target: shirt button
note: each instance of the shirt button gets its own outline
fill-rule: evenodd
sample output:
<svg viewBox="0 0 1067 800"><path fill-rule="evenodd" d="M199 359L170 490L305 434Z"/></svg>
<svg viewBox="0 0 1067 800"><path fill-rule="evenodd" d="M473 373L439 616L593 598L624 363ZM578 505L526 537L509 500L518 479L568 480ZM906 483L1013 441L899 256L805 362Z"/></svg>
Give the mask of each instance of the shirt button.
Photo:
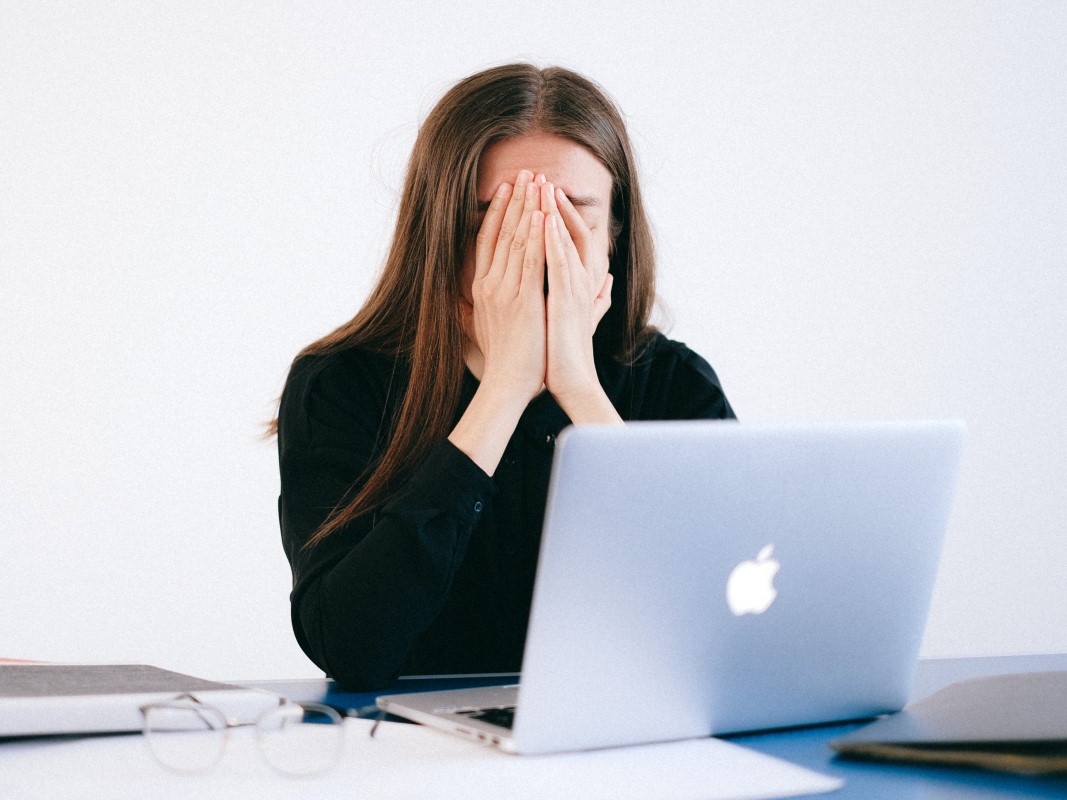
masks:
<svg viewBox="0 0 1067 800"><path fill-rule="evenodd" d="M481 501L477 501L474 505L474 509L475 513L479 513L483 510L483 505Z"/></svg>

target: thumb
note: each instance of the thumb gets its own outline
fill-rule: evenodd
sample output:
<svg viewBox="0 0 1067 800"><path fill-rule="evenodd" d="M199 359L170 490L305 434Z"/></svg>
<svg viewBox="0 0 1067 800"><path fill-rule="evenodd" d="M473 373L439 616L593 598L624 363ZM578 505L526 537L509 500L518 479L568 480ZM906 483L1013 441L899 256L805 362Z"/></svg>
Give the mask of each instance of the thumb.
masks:
<svg viewBox="0 0 1067 800"><path fill-rule="evenodd" d="M594 326L599 323L610 307L611 303L611 292L613 284L613 275L608 272L603 286L600 292L594 300L593 305L593 314Z"/></svg>

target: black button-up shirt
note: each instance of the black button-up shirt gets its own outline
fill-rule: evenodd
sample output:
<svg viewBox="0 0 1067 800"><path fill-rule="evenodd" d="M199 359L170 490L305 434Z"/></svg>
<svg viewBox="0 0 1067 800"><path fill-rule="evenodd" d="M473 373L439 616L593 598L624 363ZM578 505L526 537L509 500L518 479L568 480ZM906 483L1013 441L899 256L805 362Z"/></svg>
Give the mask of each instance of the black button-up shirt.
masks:
<svg viewBox="0 0 1067 800"><path fill-rule="evenodd" d="M438 444L383 508L347 524L310 550L302 547L337 503L361 485L365 470L381 453L384 425L390 425L407 383L407 364L398 358L350 348L330 355L299 358L290 370L279 412L280 495L279 510L283 545L293 571L292 620L297 640L309 657L328 674L352 689L372 689L389 683L399 674L510 672L520 670L555 439L570 420L550 395L542 392L526 409L492 479L447 440ZM603 360L596 365L602 385L623 420L734 418L712 367L686 347L657 334L632 365ZM479 384L467 371L456 419L465 411Z"/></svg>

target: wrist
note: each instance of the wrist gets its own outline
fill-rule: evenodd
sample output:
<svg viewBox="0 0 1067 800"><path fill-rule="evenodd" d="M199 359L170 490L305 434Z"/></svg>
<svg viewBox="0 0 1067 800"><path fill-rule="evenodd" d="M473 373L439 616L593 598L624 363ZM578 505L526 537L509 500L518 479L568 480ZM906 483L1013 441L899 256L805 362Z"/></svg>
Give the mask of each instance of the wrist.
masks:
<svg viewBox="0 0 1067 800"><path fill-rule="evenodd" d="M557 402L574 425L593 424L622 424L622 419L599 383L589 386L553 395Z"/></svg>
<svg viewBox="0 0 1067 800"><path fill-rule="evenodd" d="M521 401L521 395L495 390L492 385L488 386L483 382L479 387L463 415L448 437L449 441L463 452L489 476L493 475L507 445L527 404Z"/></svg>
<svg viewBox="0 0 1067 800"><path fill-rule="evenodd" d="M475 396L478 400L480 405L507 420L513 418L517 421L531 401L537 394L540 389L535 389L531 386L521 386L512 381L507 380L490 375L486 375L480 382Z"/></svg>
<svg viewBox="0 0 1067 800"><path fill-rule="evenodd" d="M507 371L485 366L481 375L478 392L486 396L486 400L504 412L517 409L520 415L533 398L543 389L543 380L539 382L528 377L521 377L511 374Z"/></svg>

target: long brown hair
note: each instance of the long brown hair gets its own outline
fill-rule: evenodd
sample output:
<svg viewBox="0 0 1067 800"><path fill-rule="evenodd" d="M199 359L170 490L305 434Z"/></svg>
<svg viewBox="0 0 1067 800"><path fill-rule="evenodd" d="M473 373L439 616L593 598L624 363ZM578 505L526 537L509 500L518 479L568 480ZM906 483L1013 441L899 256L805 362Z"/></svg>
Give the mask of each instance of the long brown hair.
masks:
<svg viewBox="0 0 1067 800"><path fill-rule="evenodd" d="M396 482L406 476L451 429L460 398L465 342L458 311L461 288L459 277L468 245L477 231L477 171L481 155L491 143L537 132L559 135L585 147L602 162L612 175L612 304L593 337L597 354L624 360L633 358L651 331L648 320L654 300L655 259L651 233L641 200L632 150L620 112L602 90L585 77L557 66L543 69L522 62L484 70L459 82L437 103L419 130L406 175L393 239L380 280L354 319L302 350L298 356L325 354L356 346L408 359L411 375L381 459L368 468L366 484L349 500L340 502L306 544L312 546L354 518L383 505Z"/></svg>

